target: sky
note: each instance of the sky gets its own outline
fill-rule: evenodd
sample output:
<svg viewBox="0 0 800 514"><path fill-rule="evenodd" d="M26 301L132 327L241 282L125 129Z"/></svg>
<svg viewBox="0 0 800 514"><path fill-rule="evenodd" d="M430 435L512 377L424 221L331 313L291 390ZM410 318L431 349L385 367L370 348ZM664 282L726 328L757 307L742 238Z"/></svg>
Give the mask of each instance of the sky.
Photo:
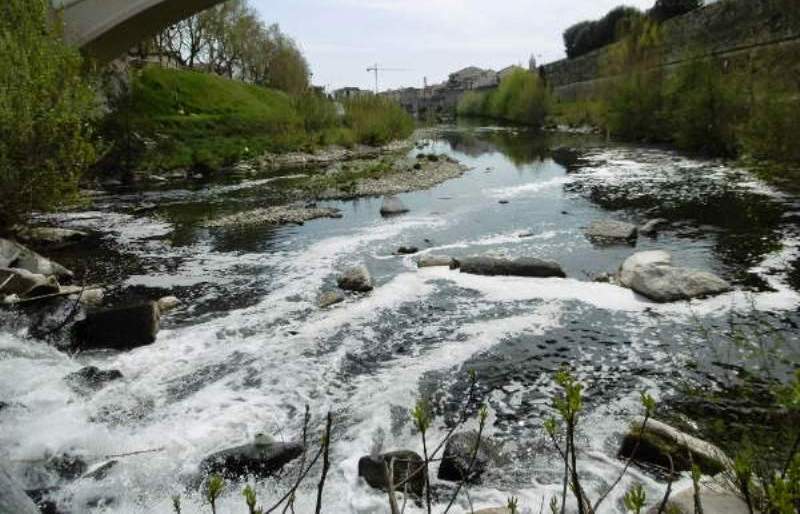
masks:
<svg viewBox="0 0 800 514"><path fill-rule="evenodd" d="M331 90L349 85L373 90L375 77L366 70L377 62L381 67L400 69L379 74L379 88L422 87L425 78L432 84L445 81L449 73L471 65L498 70L513 64L526 64L532 54L540 65L564 57L562 31L577 21L598 18L621 3L645 9L653 4L655 0L249 0L267 23L279 23L283 31L294 38L310 63L314 84Z"/></svg>

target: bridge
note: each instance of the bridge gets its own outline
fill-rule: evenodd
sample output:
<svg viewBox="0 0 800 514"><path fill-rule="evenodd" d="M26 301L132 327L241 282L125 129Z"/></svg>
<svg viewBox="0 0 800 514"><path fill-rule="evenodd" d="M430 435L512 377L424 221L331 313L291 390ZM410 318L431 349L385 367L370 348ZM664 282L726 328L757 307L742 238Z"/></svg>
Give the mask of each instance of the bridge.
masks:
<svg viewBox="0 0 800 514"><path fill-rule="evenodd" d="M225 0L51 0L51 5L63 17L66 40L84 50L86 54L102 62L108 62L121 55L141 41L156 34L164 28Z"/></svg>

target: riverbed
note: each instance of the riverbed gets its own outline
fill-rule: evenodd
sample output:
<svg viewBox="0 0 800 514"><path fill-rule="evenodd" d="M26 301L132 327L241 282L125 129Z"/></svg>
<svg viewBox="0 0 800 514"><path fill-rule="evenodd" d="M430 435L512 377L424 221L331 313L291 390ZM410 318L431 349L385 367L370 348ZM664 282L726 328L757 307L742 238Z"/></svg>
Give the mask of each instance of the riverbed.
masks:
<svg viewBox="0 0 800 514"><path fill-rule="evenodd" d="M343 217L289 225L212 226L214 218L269 206L298 177L270 171L270 176L97 192L90 208L41 218L65 227L86 228L101 234L90 245L54 254L87 282L125 286L110 293L110 300L177 295L182 305L164 318L156 343L124 353L92 352L70 355L28 337L26 325L12 312L0 314L0 394L11 406L0 411L0 450L29 488L47 486L35 463L46 454L71 453L98 464L112 455L155 450L123 457L103 480L78 480L53 494L74 512L171 513L171 496L181 494L185 512L208 512L201 495L189 487L201 460L213 452L251 441L258 432L286 442L301 438L304 406L309 404L315 440L329 410L334 418L331 469L325 488L323 513L388 513L385 493L372 489L357 477L357 462L381 440L383 449L423 450L408 413L420 396L432 399L436 416L429 439L438 441L461 410L471 368L478 374L478 399L488 407L487 433L503 446L509 461L468 490L475 509L503 505L511 495L530 513L560 494L562 466L546 442L542 423L552 415L553 373L567 365L586 387L579 466L594 497L624 466L615 453L631 418L640 412L640 390L668 403L686 384L723 376L730 367L748 365L741 351L707 337L734 317L767 316L787 338L786 359L797 361L800 296L800 201L731 164L686 156L663 148L611 144L586 136L553 142L534 132L500 127L442 127L409 153L447 154L468 167L467 172L432 188L398 195L410 212L390 219L380 216L381 197L319 201L317 207L337 209ZM712 272L734 284L734 291L713 298L656 305L620 286L593 280L616 269L634 251L666 249L680 265ZM424 254L532 256L559 262L569 278L483 277L445 268L417 268L415 260ZM595 219L613 219L641 224L655 217L669 220L656 237L640 236L634 245L595 246L582 232ZM364 263L375 279L375 290L324 310L316 306L319 292L335 288L341 270ZM69 388L62 377L87 365L120 370L125 378L87 396ZM634 467L604 505L605 512L622 512L621 495L633 483L643 482L650 499L662 495L665 484L654 475ZM268 505L289 488L297 470L289 465L282 477L255 484L261 503ZM581 148L581 167L568 169L549 157L548 149L558 143ZM299 514L313 511L318 471L300 490L294 508ZM228 485L219 513L246 512L239 485ZM453 486L434 480L441 512ZM144 201L158 206L144 215L130 212ZM418 246L418 255L396 255L399 246ZM422 512L421 506L410 503L406 512ZM470 512L465 496L458 509Z"/></svg>

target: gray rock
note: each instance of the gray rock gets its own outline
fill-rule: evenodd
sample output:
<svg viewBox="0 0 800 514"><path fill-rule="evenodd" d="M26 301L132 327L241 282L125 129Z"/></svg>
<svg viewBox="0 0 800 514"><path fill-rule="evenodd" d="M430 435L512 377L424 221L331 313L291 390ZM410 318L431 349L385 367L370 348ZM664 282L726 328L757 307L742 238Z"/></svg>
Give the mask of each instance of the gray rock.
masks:
<svg viewBox="0 0 800 514"><path fill-rule="evenodd" d="M62 245L80 240L88 236L86 233L81 231L54 227L33 227L22 232L21 236L25 241L42 244L51 245Z"/></svg>
<svg viewBox="0 0 800 514"><path fill-rule="evenodd" d="M39 296L56 293L60 292L60 287L56 278L52 276L48 277L41 274L34 274L24 269L16 268L0 268L0 295L16 295L21 298Z"/></svg>
<svg viewBox="0 0 800 514"><path fill-rule="evenodd" d="M486 437L482 437L474 462L471 468L472 457L478 438L477 431L470 431L455 434L447 441L438 472L438 478L443 480L456 481L466 480L472 482L477 481L490 466L500 464L500 454L496 445Z"/></svg>
<svg viewBox="0 0 800 514"><path fill-rule="evenodd" d="M303 445L295 443L286 443L263 441L257 437L255 442L217 452L203 460L200 466L201 471L205 474L219 474L224 477L233 480L251 475L260 478L268 477L279 471L289 462L300 456L303 451Z"/></svg>
<svg viewBox="0 0 800 514"><path fill-rule="evenodd" d="M345 298L344 294L340 291L326 291L321 293L318 299L318 305L320 308L324 308L343 302Z"/></svg>
<svg viewBox="0 0 800 514"><path fill-rule="evenodd" d="M18 243L5 239L0 238L0 268L19 268L24 269L32 273L48 276L52 275L59 278L68 277L72 277L73 273L59 264L46 258Z"/></svg>
<svg viewBox="0 0 800 514"><path fill-rule="evenodd" d="M602 244L634 243L637 237L638 230L636 226L629 223L613 220L595 220L585 229L585 235L593 242Z"/></svg>
<svg viewBox="0 0 800 514"><path fill-rule="evenodd" d="M118 370L101 370L94 366L88 366L69 374L63 379L75 388L79 390L89 390L96 391L105 387L108 383L123 378L122 373Z"/></svg>
<svg viewBox="0 0 800 514"><path fill-rule="evenodd" d="M672 263L671 253L661 250L648 251L638 252L627 258L623 263L619 271L619 281L622 286L630 288L635 276L644 268L651 266L670 266Z"/></svg>
<svg viewBox="0 0 800 514"><path fill-rule="evenodd" d="M749 510L745 501L731 491L736 489L733 484L725 484L720 480L705 478L700 480L699 491L700 500L704 512L711 514L748 514ZM664 512L684 514L695 514L694 491L693 485L671 494ZM660 502L648 510L648 514L658 514Z"/></svg>
<svg viewBox="0 0 800 514"><path fill-rule="evenodd" d="M4 513L23 514L40 514L39 509L30 497L25 492L21 485L8 473L4 466L0 466L0 512Z"/></svg>
<svg viewBox="0 0 800 514"><path fill-rule="evenodd" d="M620 270L620 280L621 284L632 289L646 298L658 302L669 302L717 295L732 290L731 284L709 272L672 266L669 253L661 251L635 253L624 262Z"/></svg>
<svg viewBox="0 0 800 514"><path fill-rule="evenodd" d="M402 255L408 255L417 253L419 250L417 247L413 246L402 246L397 249L397 254Z"/></svg>
<svg viewBox="0 0 800 514"><path fill-rule="evenodd" d="M668 223L668 220L661 218L657 218L650 220L640 226L638 230L640 234L648 236L653 236L657 234L658 228Z"/></svg>
<svg viewBox="0 0 800 514"><path fill-rule="evenodd" d="M413 451L405 450L399 450L376 456L364 456L359 459L358 466L358 475L363 478L373 488L387 490L388 486L386 479L385 468L394 460L393 482L398 491L403 491L404 487L397 486L408 478L408 492L420 497L424 491L426 471L422 457Z"/></svg>
<svg viewBox="0 0 800 514"><path fill-rule="evenodd" d="M337 282L339 287L344 290L359 292L367 292L373 290L373 284L371 276L368 269L363 265L347 270L343 275L339 277Z"/></svg>
<svg viewBox="0 0 800 514"><path fill-rule="evenodd" d="M103 302L105 295L105 290L102 288L91 288L85 289L79 286L62 286L60 292L70 294L70 299L78 299L78 294L81 295L79 300L82 305L93 307L99 307Z"/></svg>
<svg viewBox="0 0 800 514"><path fill-rule="evenodd" d="M160 314L158 306L154 301L130 307L125 307L87 313L86 318L75 323L73 327L73 335L76 346L80 349L95 349L99 348L122 349L127 349L150 344L154 342L160 327Z"/></svg>
<svg viewBox="0 0 800 514"><path fill-rule="evenodd" d="M73 455L66 453L58 455L51 456L46 460L45 469L60 479L66 481L71 481L76 479L83 475L87 470L88 466L84 459L78 456Z"/></svg>
<svg viewBox="0 0 800 514"><path fill-rule="evenodd" d="M397 215L409 212L409 209L405 206L401 200L394 196L384 197L382 205L380 209L380 214L383 216L388 216Z"/></svg>
<svg viewBox="0 0 800 514"><path fill-rule="evenodd" d="M436 255L431 254L427 255L423 255L417 260L417 264L419 268L430 267L434 267L445 266L450 267L453 262L453 258L448 256L440 255Z"/></svg>
<svg viewBox="0 0 800 514"><path fill-rule="evenodd" d="M554 162L563 166L569 171L573 171L579 167L578 165L580 161L581 155L577 149L569 147L560 146L551 150L551 156Z"/></svg>
<svg viewBox="0 0 800 514"><path fill-rule="evenodd" d="M180 305L181 301L177 297L173 296L165 296L156 301L161 314L168 312L175 309Z"/></svg>
<svg viewBox="0 0 800 514"><path fill-rule="evenodd" d="M461 272L472 274L492 276L498 275L532 277L567 277L558 263L546 261L537 258L525 257L513 259L498 257L481 256L479 257L470 257L454 260L450 268L460 268Z"/></svg>
<svg viewBox="0 0 800 514"><path fill-rule="evenodd" d="M722 450L712 444L687 434L665 423L649 419L641 438L638 437L643 419L639 416L631 424L629 431L624 437L619 454L622 458L629 458L633 455L636 462L659 466L668 470L670 466L668 455L672 458L675 471L689 471L693 462L698 465L704 474L713 475L731 467L732 463ZM633 450L640 439L639 445L634 455Z"/></svg>

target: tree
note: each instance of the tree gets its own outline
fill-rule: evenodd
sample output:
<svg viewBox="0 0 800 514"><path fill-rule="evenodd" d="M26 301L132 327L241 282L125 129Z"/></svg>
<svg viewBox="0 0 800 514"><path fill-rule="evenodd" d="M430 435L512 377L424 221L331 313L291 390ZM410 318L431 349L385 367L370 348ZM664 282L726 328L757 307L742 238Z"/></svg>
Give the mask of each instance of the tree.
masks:
<svg viewBox="0 0 800 514"><path fill-rule="evenodd" d="M598 20L581 22L568 28L563 35L567 56L573 58L610 44L618 40L636 20L642 18L642 13L637 9L630 7L620 6L611 10L602 18Z"/></svg>
<svg viewBox="0 0 800 514"><path fill-rule="evenodd" d="M660 23L674 17L688 13L702 6L704 0L657 0L653 8L648 11L648 15L655 21Z"/></svg>
<svg viewBox="0 0 800 514"><path fill-rule="evenodd" d="M90 120L97 111L95 94L82 73L82 61L78 51L63 44L60 24L49 16L49 3L45 0L5 0L0 7L0 192L0 230L6 230L13 224L24 220L31 211L48 209L76 194L80 174L94 158Z"/></svg>

